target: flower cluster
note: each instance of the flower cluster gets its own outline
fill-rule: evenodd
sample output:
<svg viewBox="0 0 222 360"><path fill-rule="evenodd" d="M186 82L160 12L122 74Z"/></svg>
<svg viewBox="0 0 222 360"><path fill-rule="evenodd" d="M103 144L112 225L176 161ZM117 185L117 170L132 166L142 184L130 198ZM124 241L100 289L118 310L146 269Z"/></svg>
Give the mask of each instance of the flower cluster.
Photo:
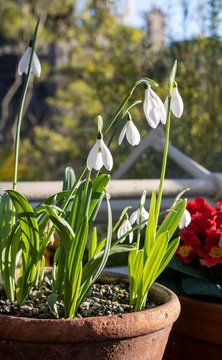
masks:
<svg viewBox="0 0 222 360"><path fill-rule="evenodd" d="M171 111L177 117L181 117L183 110L183 102L178 90L175 79L177 66L175 59L168 85L168 97L164 104L157 94L150 87L159 85L153 80L145 77L135 82L104 129L102 116L97 117L98 126L97 132L86 162L77 178L72 168L66 168L63 183L63 191L48 198L33 209L25 197L16 190L20 131L24 104L31 72L39 78L41 71L41 65L35 52L35 44L40 19L38 19L34 33L29 45L18 65L18 74L24 74L24 88L21 98L16 129L13 183L13 190L7 190L0 199L0 211L2 215L0 232L5 235L0 238L0 260L0 272L7 297L12 301L16 300L19 305L23 305L32 286L42 282L44 274L44 250L51 240L54 233L58 234L59 242L53 262L52 281L52 293L48 298L48 304L55 317L59 316L56 306L57 298L64 299L64 318L71 318L75 317L79 307L103 270L110 255L122 252L129 253L128 259L130 296L129 301L131 305L135 305L135 312L145 309L149 290L155 280L171 260L179 244L179 237L170 240L178 226L187 226L186 199L181 199L179 194L168 215L157 230L166 167ZM142 194L139 208L128 217L127 211L132 206L127 206L123 211L117 223L113 225L111 205L107 187L111 178L108 174L99 174L102 167L111 172L113 165L113 158L109 148L117 130L123 125L118 141L119 145L126 139L132 147L140 143L140 134L133 122L130 112L131 107L143 102L139 100L128 103L138 85L145 86L145 99L143 105L146 121L154 129L161 123L166 125L166 132L163 159L158 196L153 189L148 213L145 209L146 191ZM107 232L105 238L99 239L94 223L103 200L107 203ZM14 277L18 259L21 265L16 285ZM112 128L113 131L106 146L107 133ZM113 242L113 234L117 230L117 239ZM144 227L143 242L139 241ZM130 244L123 243L128 235ZM42 272L38 278L40 268ZM136 230L137 234L133 243Z"/></svg>
<svg viewBox="0 0 222 360"><path fill-rule="evenodd" d="M187 202L187 209L191 216L191 221L187 227L182 228L179 232L181 243L178 248L175 256L183 262L187 264L192 262L195 258L199 259L201 264L209 268L218 264L222 263L222 201L217 202L217 209L207 204L203 198L195 198L197 199Z"/></svg>

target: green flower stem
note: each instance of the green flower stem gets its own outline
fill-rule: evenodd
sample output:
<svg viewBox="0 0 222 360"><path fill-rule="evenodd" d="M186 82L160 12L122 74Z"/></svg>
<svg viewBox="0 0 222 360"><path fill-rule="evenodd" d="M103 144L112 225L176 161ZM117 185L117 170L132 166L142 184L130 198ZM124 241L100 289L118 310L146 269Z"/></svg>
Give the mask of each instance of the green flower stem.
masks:
<svg viewBox="0 0 222 360"><path fill-rule="evenodd" d="M140 237L141 229L139 226L137 233L137 245L136 243L137 253L139 251L140 241Z"/></svg>
<svg viewBox="0 0 222 360"><path fill-rule="evenodd" d="M147 84L146 85L150 83L157 86L157 83L152 80L148 78L142 78L136 82L133 86L132 88L128 93L120 105L115 114L108 125L104 132L105 136L115 121L132 95L137 86L143 83Z"/></svg>
<svg viewBox="0 0 222 360"><path fill-rule="evenodd" d="M171 103L171 96L169 96L168 99L168 108L167 112L166 129L165 141L163 158L162 165L161 175L159 188L157 201L155 219L155 226L157 229L159 215L161 202L163 189L163 185L165 176L167 159L168 149L169 140L170 126L170 117L171 109L170 111Z"/></svg>
<svg viewBox="0 0 222 360"><path fill-rule="evenodd" d="M152 84L156 86L159 86L156 82L151 79L147 78L141 78L141 79L137 81L124 99L118 108L115 114L109 123L104 132L105 136L121 112L132 95L137 86L138 86L143 83L147 85L148 83ZM71 198L71 197L74 193L75 189L85 172L87 168L87 167L86 163L82 171L73 186L71 190L69 195L65 201L62 207L63 211L65 209ZM114 132L109 142L108 147L110 147L111 143L112 140L115 133L115 129ZM98 177L100 171L95 172L95 177Z"/></svg>
<svg viewBox="0 0 222 360"><path fill-rule="evenodd" d="M36 38L40 20L40 18L39 18L36 25L32 40L32 49L29 64L27 76L26 76L24 84L21 98L19 106L18 119L17 121L16 132L15 144L14 157L13 180L13 190L16 190L17 179L18 167L19 146L20 140L21 123L22 119L24 104L27 92L31 71L31 67L35 46Z"/></svg>

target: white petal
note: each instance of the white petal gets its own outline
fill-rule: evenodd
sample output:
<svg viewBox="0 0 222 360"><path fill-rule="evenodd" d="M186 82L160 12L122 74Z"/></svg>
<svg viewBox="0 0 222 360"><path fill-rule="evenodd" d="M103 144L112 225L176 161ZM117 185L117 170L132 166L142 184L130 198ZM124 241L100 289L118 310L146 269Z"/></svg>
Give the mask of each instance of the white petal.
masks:
<svg viewBox="0 0 222 360"><path fill-rule="evenodd" d="M117 234L118 239L120 238L130 230L132 229L131 225L128 219L126 221L125 219L119 228ZM129 235L129 242L131 243L133 239L133 233L132 231ZM122 241L123 241L126 239L124 238Z"/></svg>
<svg viewBox="0 0 222 360"><path fill-rule="evenodd" d="M145 91L145 98L143 106L145 115L147 120L149 124L152 128L156 128L158 125L160 121L164 124L166 123L166 112L163 104L161 100L157 94L152 90L150 86Z"/></svg>
<svg viewBox="0 0 222 360"><path fill-rule="evenodd" d="M160 114L158 110L154 107L150 110L147 120L150 126L155 129L158 125L160 121Z"/></svg>
<svg viewBox="0 0 222 360"><path fill-rule="evenodd" d="M126 137L129 143L133 146L138 145L140 141L140 134L138 130L134 124L132 120L128 121L127 122L127 126Z"/></svg>
<svg viewBox="0 0 222 360"><path fill-rule="evenodd" d="M145 90L145 97L143 105L144 113L147 120L149 122L148 118L149 118L150 105L150 101L149 99L150 97L149 88Z"/></svg>
<svg viewBox="0 0 222 360"><path fill-rule="evenodd" d="M117 234L118 239L122 237L128 230L127 229L127 225L126 221L128 220L124 220L120 227L119 228ZM122 241L121 241L122 243L125 239L125 236Z"/></svg>
<svg viewBox="0 0 222 360"><path fill-rule="evenodd" d="M172 92L171 105L171 109L173 113L176 117L180 118L183 112L183 102L178 90L177 86L176 88L173 88Z"/></svg>
<svg viewBox="0 0 222 360"><path fill-rule="evenodd" d="M98 139L90 151L87 160L87 166L89 170L92 170L93 168L96 170L100 170L103 165L102 156L100 151L99 153L99 142Z"/></svg>
<svg viewBox="0 0 222 360"><path fill-rule="evenodd" d="M129 235L129 243L132 243L133 241L133 233L132 231Z"/></svg>
<svg viewBox="0 0 222 360"><path fill-rule="evenodd" d="M110 151L106 145L105 144L103 140L100 140L100 143L102 155L102 160L105 167L108 171L112 171L111 170L113 166L113 159Z"/></svg>
<svg viewBox="0 0 222 360"><path fill-rule="evenodd" d="M155 105L158 110L159 110L160 114L160 119L163 124L167 123L166 122L166 111L163 103L159 96L150 88L150 92L154 101L155 101Z"/></svg>
<svg viewBox="0 0 222 360"><path fill-rule="evenodd" d="M145 219L146 220L148 220L149 214L145 209L146 208L142 208L141 215L141 221L142 223ZM143 229L147 223L148 222L146 221L146 223L144 223L141 227L141 229ZM139 224L139 220L138 218L138 222Z"/></svg>
<svg viewBox="0 0 222 360"><path fill-rule="evenodd" d="M127 124L125 124L121 131L118 142L118 145L121 145L122 142L126 133L127 128Z"/></svg>
<svg viewBox="0 0 222 360"><path fill-rule="evenodd" d="M117 237L118 239L122 237L123 233L123 223L122 223L118 230L117 235Z"/></svg>
<svg viewBox="0 0 222 360"><path fill-rule="evenodd" d="M138 214L138 210L137 210L133 212L130 217L130 223L133 224L136 222Z"/></svg>
<svg viewBox="0 0 222 360"><path fill-rule="evenodd" d="M188 226L191 221L191 216L188 210L186 208L183 214L179 223L179 228L181 229Z"/></svg>
<svg viewBox="0 0 222 360"><path fill-rule="evenodd" d="M31 52L31 47L28 47L23 55L20 60L18 66L18 71L19 75L23 75L22 74L24 71L27 75L30 58Z"/></svg>
<svg viewBox="0 0 222 360"><path fill-rule="evenodd" d="M39 77L41 73L41 65L39 60L35 52L35 50L33 54L32 65L32 70L35 76Z"/></svg>

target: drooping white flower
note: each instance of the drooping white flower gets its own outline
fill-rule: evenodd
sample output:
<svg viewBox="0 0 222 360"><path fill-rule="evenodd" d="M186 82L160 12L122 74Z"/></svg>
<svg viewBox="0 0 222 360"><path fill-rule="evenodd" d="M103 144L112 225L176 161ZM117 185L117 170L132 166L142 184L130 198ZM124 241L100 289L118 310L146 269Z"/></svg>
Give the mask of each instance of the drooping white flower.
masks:
<svg viewBox="0 0 222 360"><path fill-rule="evenodd" d="M130 223L133 224L136 222L138 223L136 224L139 224L145 220L148 220L149 213L146 211L144 207L142 207L141 211L141 215L140 212L140 208L133 212L130 217ZM148 222L144 223L141 227L141 229L143 229L147 223Z"/></svg>
<svg viewBox="0 0 222 360"><path fill-rule="evenodd" d="M119 146L121 144L123 140L125 135L126 135L127 141L128 141L130 145L134 146L139 144L140 140L140 134L138 130L131 119L129 120L128 120L121 131L118 142Z"/></svg>
<svg viewBox="0 0 222 360"><path fill-rule="evenodd" d="M94 170L99 170L102 168L103 164L107 170L111 171L111 170L113 166L113 159L110 151L103 141L103 139L97 139L96 143L94 145L90 151L87 160L87 166L89 170L96 169Z"/></svg>
<svg viewBox="0 0 222 360"><path fill-rule="evenodd" d="M147 120L149 124L152 128L156 128L161 120L162 125L166 123L166 111L164 106L161 100L157 94L152 90L150 84L147 89L145 91L145 99L143 105L144 112Z"/></svg>
<svg viewBox="0 0 222 360"><path fill-rule="evenodd" d="M121 225L118 230L117 235L118 239L122 237L125 234L132 229L132 227L130 221L128 219L124 219ZM133 239L133 233L132 231L129 235L129 243L132 243ZM124 238L122 241L123 241L126 239Z"/></svg>
<svg viewBox="0 0 222 360"><path fill-rule="evenodd" d="M27 74L31 55L32 48L30 47L28 47L23 55L19 61L18 70L19 75L22 75L23 72ZM31 71L33 71L34 75L38 77L40 76L41 72L41 65L39 60L34 50L33 57L31 67Z"/></svg>
<svg viewBox="0 0 222 360"><path fill-rule="evenodd" d="M184 109L183 102L183 101L179 93L177 85L176 87L173 87L172 92L171 101L171 105L170 107L175 117L180 118L183 112L183 107ZM164 105L167 112L168 102L168 95L165 100Z"/></svg>
<svg viewBox="0 0 222 360"><path fill-rule="evenodd" d="M188 210L186 208L180 220L179 225L178 225L180 229L181 229L188 226L190 224L191 220L191 216Z"/></svg>

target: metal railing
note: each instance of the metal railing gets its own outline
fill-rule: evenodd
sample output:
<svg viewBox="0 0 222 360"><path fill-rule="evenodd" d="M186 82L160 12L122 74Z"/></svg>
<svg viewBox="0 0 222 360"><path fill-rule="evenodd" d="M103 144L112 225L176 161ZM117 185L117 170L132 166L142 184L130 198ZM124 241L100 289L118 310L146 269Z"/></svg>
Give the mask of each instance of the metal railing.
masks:
<svg viewBox="0 0 222 360"><path fill-rule="evenodd" d="M159 179L141 180L126 180L120 179L133 164L142 153L150 146L159 151L163 151L164 141L164 131L160 127L147 135L141 143L129 156L116 172L113 174L112 179L108 186L108 191L111 196L111 203L114 219L117 219L124 207L131 205L133 210L138 208L141 195L144 189L147 193L147 208L149 205L149 199L154 188L158 193ZM213 204L220 199L222 199L222 173L212 173L196 162L191 159L169 144L168 155L182 168L194 178L184 179L165 179L163 190L163 198L161 206L162 209L169 208L177 194L182 190L186 188L190 189L185 196L189 199L197 197L203 197ZM62 182L58 181L29 182L18 182L17 189L34 204L41 201L62 190ZM102 222L106 220L106 205L104 201L101 208L98 220ZM0 193L4 193L4 190L12 188L12 182L0 182Z"/></svg>

